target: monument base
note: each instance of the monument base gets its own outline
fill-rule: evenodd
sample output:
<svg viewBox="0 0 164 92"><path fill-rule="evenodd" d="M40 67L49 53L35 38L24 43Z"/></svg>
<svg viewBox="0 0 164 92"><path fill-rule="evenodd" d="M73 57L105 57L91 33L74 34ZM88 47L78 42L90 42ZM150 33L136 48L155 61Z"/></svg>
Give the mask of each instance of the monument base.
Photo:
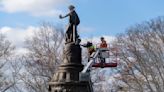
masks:
<svg viewBox="0 0 164 92"><path fill-rule="evenodd" d="M75 82L50 82L49 85L51 85L51 89L52 87L51 92L92 92L90 87L89 82L83 82L75 81L77 82L73 81Z"/></svg>
<svg viewBox="0 0 164 92"><path fill-rule="evenodd" d="M70 44L66 44L64 51L63 58L63 63L61 64L49 83L49 92L92 92L91 89L92 91L91 87L92 88L89 81L80 81L79 78L79 74L83 69L84 66L81 63L81 49L80 45L77 45L73 43L68 43Z"/></svg>

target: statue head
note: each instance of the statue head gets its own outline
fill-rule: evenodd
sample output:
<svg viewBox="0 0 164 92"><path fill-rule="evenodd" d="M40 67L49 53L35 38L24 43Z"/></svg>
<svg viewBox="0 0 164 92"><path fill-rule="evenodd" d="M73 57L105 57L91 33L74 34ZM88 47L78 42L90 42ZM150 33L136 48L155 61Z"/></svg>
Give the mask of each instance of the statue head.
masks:
<svg viewBox="0 0 164 92"><path fill-rule="evenodd" d="M70 9L68 10L74 10L75 7L72 5L71 4L68 8Z"/></svg>

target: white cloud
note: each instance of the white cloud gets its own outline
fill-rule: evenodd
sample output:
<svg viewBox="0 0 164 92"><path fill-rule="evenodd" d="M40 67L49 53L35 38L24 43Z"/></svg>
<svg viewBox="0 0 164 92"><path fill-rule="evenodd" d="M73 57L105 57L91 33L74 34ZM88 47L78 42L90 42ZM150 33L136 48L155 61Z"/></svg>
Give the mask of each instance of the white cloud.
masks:
<svg viewBox="0 0 164 92"><path fill-rule="evenodd" d="M101 36L95 36L97 37L88 38L84 38L82 39L82 43L86 43L87 41L91 41L93 44L98 45L101 43L101 39L100 41ZM104 35L103 36L108 44L109 44L116 39L115 38L114 36Z"/></svg>
<svg viewBox="0 0 164 92"><path fill-rule="evenodd" d="M58 7L64 6L68 6L70 4L70 0L1 0L0 5L0 11L2 11L10 13L21 12L25 12L35 16L54 16L59 14L63 12L57 8L60 8Z"/></svg>
<svg viewBox="0 0 164 92"><path fill-rule="evenodd" d="M86 44L88 40L89 41L93 43L93 44L96 48L100 46L101 40L100 41L101 36L95 36L97 37L87 38L82 38L81 44ZM110 47L114 45L112 43L116 38L117 37L107 35L102 36L104 37L109 47L110 45Z"/></svg>
<svg viewBox="0 0 164 92"><path fill-rule="evenodd" d="M30 37L33 35L34 31L38 31L39 29L38 27L30 26L29 27L23 28L18 28L4 27L0 28L0 32L6 35L9 40L17 46L19 47L20 46L24 46L22 45L25 39L25 38ZM100 40L101 36L95 36L97 37L82 38L82 43L87 43L85 42L90 41L94 43L92 44L97 44L102 42ZM111 43L115 38L114 36L104 35L103 36L107 42L107 43ZM88 30L83 31L85 32L92 31L92 29L88 28L87 28Z"/></svg>
<svg viewBox="0 0 164 92"><path fill-rule="evenodd" d="M0 28L0 33L4 34L6 37L16 48L15 52L17 52L14 54L19 55L23 55L23 54L28 52L28 51L25 47L24 49L24 45L25 39L30 38L34 35L35 32L39 31L39 27L29 26L25 28L17 28L7 27L8 26Z"/></svg>
<svg viewBox="0 0 164 92"><path fill-rule="evenodd" d="M35 30L36 32L39 28L31 26L30 26L26 28L18 28L4 27L0 28L0 32L5 35L7 39L11 42L12 42L12 44L16 46L16 50L19 54L20 53L22 52L22 53L26 52L26 49L22 48L24 47L24 44L25 38L32 37L32 36Z"/></svg>
<svg viewBox="0 0 164 92"><path fill-rule="evenodd" d="M81 27L80 25L78 31L80 35L84 35L83 38L82 37L82 42L81 43L83 44L87 42L88 41L89 41L96 45L100 43L101 43L101 42L100 38L103 37L104 37L107 43L110 43L115 40L115 36L106 35L96 36L92 36L92 33L97 30L92 27L90 27L82 25ZM85 37L89 35L88 34L91 34L91 36L87 37ZM86 33L88 35L85 36Z"/></svg>
<svg viewBox="0 0 164 92"><path fill-rule="evenodd" d="M0 32L6 35L7 39L13 43L17 48L17 50L20 54L21 52L23 53L28 51L22 47L24 47L24 44L25 38L29 38L33 36L34 31L38 31L39 29L39 27L30 26L25 28L20 28L4 27L0 28ZM102 36L95 36L97 37L89 38L82 38L82 42L81 43L83 44L87 42L88 41L92 41L94 45L97 45L98 46L101 41L100 42L100 37ZM116 38L113 36L104 35L103 37L104 37L108 44L109 43L110 43Z"/></svg>
<svg viewBox="0 0 164 92"><path fill-rule="evenodd" d="M95 29L91 27L83 26L79 26L79 30L77 30L81 33L90 33L94 31L95 31Z"/></svg>

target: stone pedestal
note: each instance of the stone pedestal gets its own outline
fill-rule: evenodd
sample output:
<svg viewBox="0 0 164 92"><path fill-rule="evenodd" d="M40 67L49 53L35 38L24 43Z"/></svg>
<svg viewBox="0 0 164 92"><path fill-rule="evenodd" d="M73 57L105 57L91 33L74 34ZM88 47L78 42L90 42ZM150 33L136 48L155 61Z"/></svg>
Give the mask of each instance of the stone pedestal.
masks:
<svg viewBox="0 0 164 92"><path fill-rule="evenodd" d="M49 81L50 91L51 92L91 92L91 88L90 87L89 82L85 81L86 82L79 81L79 72L81 72L83 68L83 65L81 63L81 49L79 45L75 45L74 43L68 43L70 44L66 44L64 51L64 60L63 62L59 67L58 71L54 75L51 81L50 83Z"/></svg>

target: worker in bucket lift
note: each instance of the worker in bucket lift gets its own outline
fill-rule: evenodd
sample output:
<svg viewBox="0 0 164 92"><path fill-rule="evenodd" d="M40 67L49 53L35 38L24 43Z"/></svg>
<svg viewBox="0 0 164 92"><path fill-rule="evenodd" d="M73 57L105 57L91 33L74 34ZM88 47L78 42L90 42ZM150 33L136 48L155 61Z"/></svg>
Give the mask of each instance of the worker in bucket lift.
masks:
<svg viewBox="0 0 164 92"><path fill-rule="evenodd" d="M100 49L103 48L107 48L107 44L103 36L102 38L101 36L100 41L101 39ZM105 58L102 57L102 53L105 51L101 50L103 51L100 53L100 59L102 64L105 63Z"/></svg>
<svg viewBox="0 0 164 92"><path fill-rule="evenodd" d="M82 46L87 48L88 50L88 63L93 52L95 52L95 46L92 44L93 43L88 41L87 44L81 45Z"/></svg>
<svg viewBox="0 0 164 92"><path fill-rule="evenodd" d="M101 40L100 48L107 48L107 44L104 38L105 37L101 37L100 41Z"/></svg>

